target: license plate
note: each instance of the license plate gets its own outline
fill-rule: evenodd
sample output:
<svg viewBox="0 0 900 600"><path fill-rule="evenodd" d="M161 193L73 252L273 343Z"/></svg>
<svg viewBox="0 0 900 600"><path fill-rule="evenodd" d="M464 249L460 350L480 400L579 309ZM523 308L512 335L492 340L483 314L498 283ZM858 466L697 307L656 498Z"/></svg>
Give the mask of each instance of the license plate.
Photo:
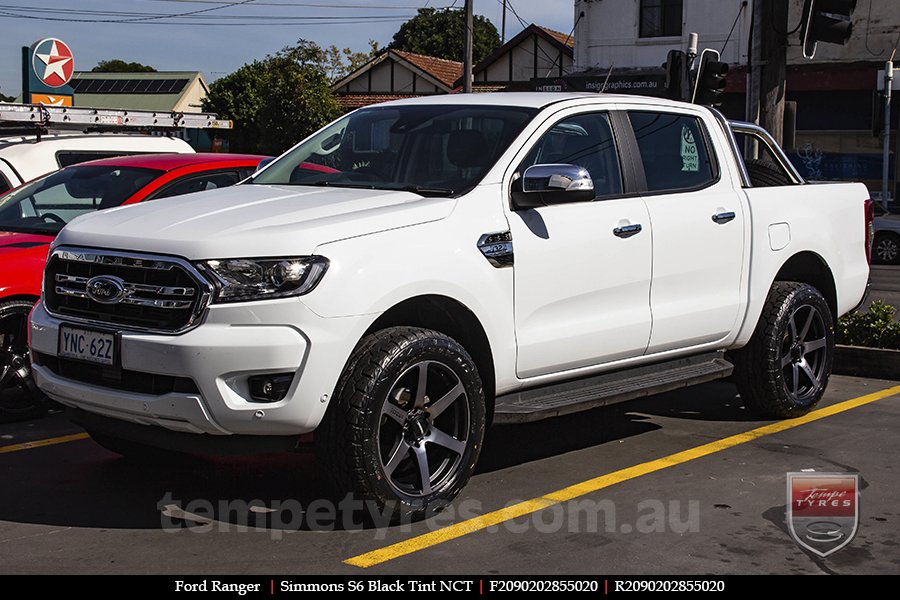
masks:
<svg viewBox="0 0 900 600"><path fill-rule="evenodd" d="M59 357L71 358L99 364L112 365L116 364L116 335L112 333L67 326L61 326L59 332L59 342L58 353Z"/></svg>

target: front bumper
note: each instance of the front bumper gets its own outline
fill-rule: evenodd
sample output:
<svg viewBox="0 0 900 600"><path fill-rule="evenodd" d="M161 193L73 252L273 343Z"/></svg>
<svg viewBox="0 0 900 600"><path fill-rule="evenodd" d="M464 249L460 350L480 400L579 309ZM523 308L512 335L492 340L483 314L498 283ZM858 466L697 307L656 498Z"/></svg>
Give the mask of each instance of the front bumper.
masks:
<svg viewBox="0 0 900 600"><path fill-rule="evenodd" d="M120 335L120 369L194 381L197 392L172 392L160 395L133 392L107 385L102 381L84 382L65 377L45 364L34 365L35 382L50 397L67 406L136 424L160 426L173 431L222 435L297 435L313 431L321 420L347 358L372 317L321 318L295 298L269 301L210 306L201 325L181 335L162 335L122 331ZM34 309L30 322L31 348L36 353L57 357L60 319L49 315L41 304ZM295 373L286 398L274 403L251 402L247 379L254 374ZM115 331L113 325L100 327Z"/></svg>

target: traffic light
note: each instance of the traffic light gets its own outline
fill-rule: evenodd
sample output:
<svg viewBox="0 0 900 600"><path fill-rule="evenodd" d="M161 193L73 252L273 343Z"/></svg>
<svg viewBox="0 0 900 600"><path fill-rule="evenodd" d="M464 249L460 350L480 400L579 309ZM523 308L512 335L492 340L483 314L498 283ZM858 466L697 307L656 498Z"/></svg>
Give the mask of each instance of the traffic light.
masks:
<svg viewBox="0 0 900 600"><path fill-rule="evenodd" d="M805 0L803 10L801 24L801 36L804 58L812 59L815 54L817 42L829 43L842 45L846 44L851 36L853 28L851 17L858 0Z"/></svg>
<svg viewBox="0 0 900 600"><path fill-rule="evenodd" d="M705 50L702 54L697 76L693 98L693 103L711 106L717 106L721 104L721 97L726 86L726 76L729 70L728 64L720 60L717 52Z"/></svg>
<svg viewBox="0 0 900 600"><path fill-rule="evenodd" d="M683 101L689 100L690 88L690 82L687 55L682 51L673 49L669 51L666 63L664 67L666 71L666 93L667 97L674 100Z"/></svg>

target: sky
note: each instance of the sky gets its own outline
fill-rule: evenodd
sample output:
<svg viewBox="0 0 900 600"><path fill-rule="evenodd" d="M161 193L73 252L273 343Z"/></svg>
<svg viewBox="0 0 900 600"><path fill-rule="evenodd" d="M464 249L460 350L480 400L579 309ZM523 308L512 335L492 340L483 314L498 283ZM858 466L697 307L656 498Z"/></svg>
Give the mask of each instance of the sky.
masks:
<svg viewBox="0 0 900 600"><path fill-rule="evenodd" d="M368 50L368 39L375 39L383 46L388 44L401 23L415 15L416 9L425 6L437 7L462 6L463 0L268 0L44 0L0 0L0 92L14 96L21 91L21 48L47 37L56 37L67 43L74 54L76 70L89 70L101 60L117 58L150 65L159 70L202 71L209 82L229 73L242 65L275 52L304 38L325 46L335 45L361 51ZM573 25L574 2L570 0L508 0L522 20L569 33ZM474 12L492 21L500 31L502 0L474 0ZM507 14L507 40L523 28L512 13ZM176 14L184 15L176 18L159 18Z"/></svg>

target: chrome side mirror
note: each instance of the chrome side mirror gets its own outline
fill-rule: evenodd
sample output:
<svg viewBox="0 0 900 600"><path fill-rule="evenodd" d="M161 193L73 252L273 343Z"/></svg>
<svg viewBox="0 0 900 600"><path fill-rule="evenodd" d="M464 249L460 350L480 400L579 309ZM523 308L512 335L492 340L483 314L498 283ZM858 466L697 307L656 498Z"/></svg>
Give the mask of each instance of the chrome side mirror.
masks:
<svg viewBox="0 0 900 600"><path fill-rule="evenodd" d="M593 192L594 188L592 179L586 169L577 165L565 164L538 164L527 168L523 176L523 191L527 193L568 192L588 191Z"/></svg>
<svg viewBox="0 0 900 600"><path fill-rule="evenodd" d="M589 173L585 168L570 164L538 164L527 168L521 178L521 188L513 191L513 202L516 209L525 209L554 204L590 201L594 199L595 195L593 182Z"/></svg>

